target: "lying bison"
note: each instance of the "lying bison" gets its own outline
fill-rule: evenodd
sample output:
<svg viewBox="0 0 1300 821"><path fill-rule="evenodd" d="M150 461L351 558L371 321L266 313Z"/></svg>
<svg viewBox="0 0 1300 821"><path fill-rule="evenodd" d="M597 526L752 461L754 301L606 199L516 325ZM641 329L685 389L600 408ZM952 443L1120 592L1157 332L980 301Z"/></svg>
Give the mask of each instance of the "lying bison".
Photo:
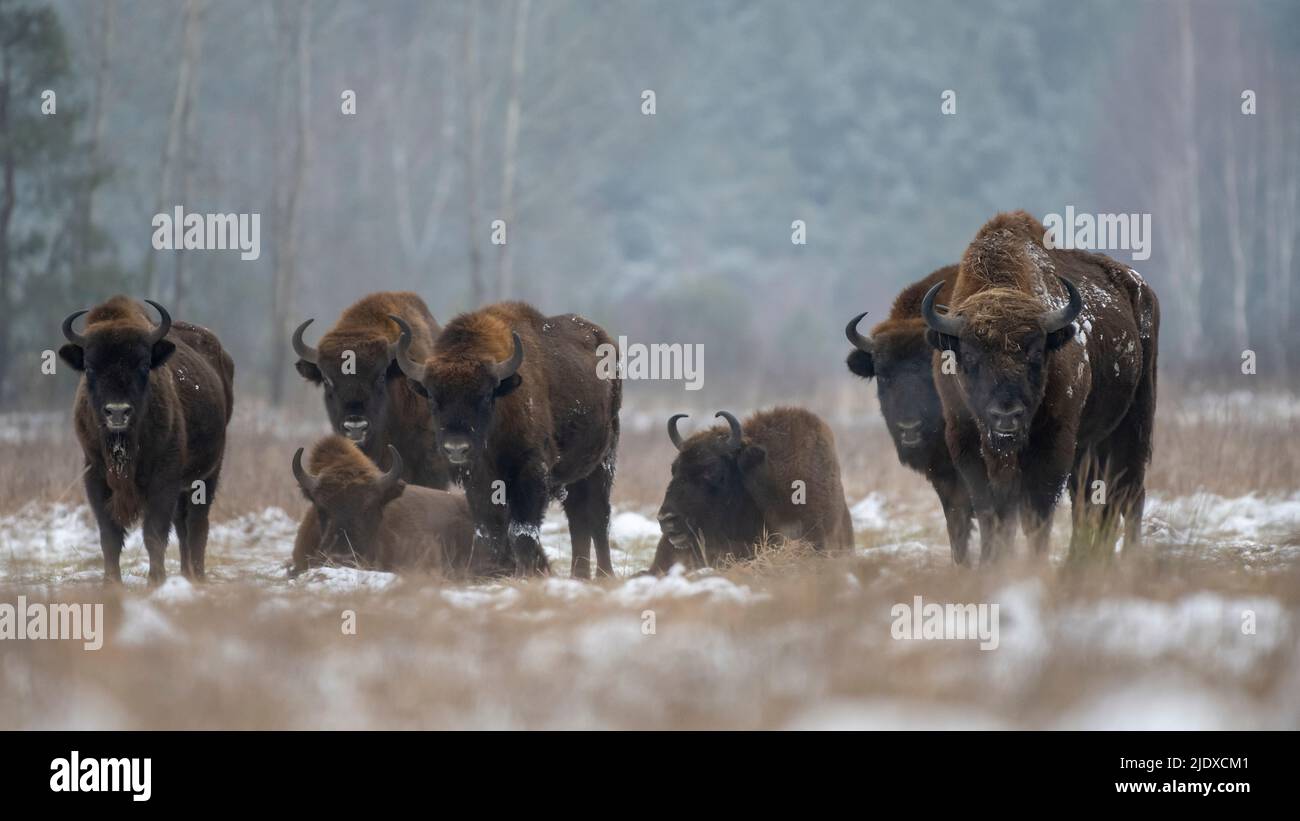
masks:
<svg viewBox="0 0 1300 821"><path fill-rule="evenodd" d="M845 500L831 429L818 417L805 409L785 407L753 413L743 425L729 412L717 413L728 425L698 432L684 441L677 432L677 422L686 415L677 413L668 422L668 436L679 452L672 466L672 476L659 512L662 536L649 571L660 575L679 562L689 566L716 565L720 560L752 558L756 544L769 535L806 541L818 550L849 551L853 548L852 520Z"/></svg>
<svg viewBox="0 0 1300 821"><path fill-rule="evenodd" d="M401 479L402 458L394 446L388 448L391 466L382 474L352 441L336 435L322 439L313 448L308 469L302 465L302 448L295 453L292 465L294 476L311 507L303 516L296 536L290 576L295 576L312 567L331 563L392 572L425 571L453 578L469 578L506 573L513 567L500 564L487 552L473 553L474 523L463 495L411 485Z"/></svg>
<svg viewBox="0 0 1300 821"><path fill-rule="evenodd" d="M411 354L411 333L402 317L392 317L403 328L395 359L402 370L428 399L439 448L451 463L465 489L476 526L475 543L501 557L513 555L520 573L549 572L549 566L540 544L540 527L549 499L562 498L572 538L572 574L577 577L589 577L591 542L595 541L598 572L612 576L608 531L622 388L620 379L598 376L598 346L614 344L604 329L574 314L546 317L525 303L509 302L489 306L454 318L436 339L431 356L422 361Z"/></svg>
<svg viewBox="0 0 1300 821"><path fill-rule="evenodd" d="M880 406L900 463L925 475L938 495L944 511L953 559L959 564L966 564L973 517L970 496L950 457L946 443L943 410L932 372L932 349L926 339L926 324L921 315L921 300L932 287L939 285L939 298L949 297L958 266L943 267L903 290L895 300L888 318L875 326L867 337L856 330L865 313L853 318L846 328L846 336L855 349L847 357L848 370L865 379L875 378Z"/></svg>
<svg viewBox="0 0 1300 821"><path fill-rule="evenodd" d="M60 357L82 375L74 402L74 426L85 457L84 485L99 529L107 582L120 582L120 556L126 528L143 518L143 538L149 558L149 583L158 585L165 577L165 553L171 526L175 524L180 548L182 572L191 579L203 579L210 503L214 500L223 459L226 429L233 408L233 363L212 331L186 322L173 322L164 307L149 300L161 318L155 327L144 306L124 296L116 296L97 307L68 315L61 327L67 342L59 351ZM76 333L73 323L86 313L84 330Z"/></svg>
<svg viewBox="0 0 1300 821"><path fill-rule="evenodd" d="M306 380L323 387L324 403L334 432L352 439L372 461L379 462L391 443L403 457L405 479L415 484L442 489L449 483L447 462L434 446L434 435L425 404L393 361L393 347L400 330L388 316L398 315L411 330L411 355L422 358L431 350L433 338L439 333L439 326L419 295L407 292L369 294L344 311L333 327L312 348L303 341L303 333L314 320L308 319L296 329L291 340L298 359L295 367Z"/></svg>
<svg viewBox="0 0 1300 821"><path fill-rule="evenodd" d="M934 375L944 409L948 450L969 488L981 525L981 555L994 556L1013 540L1017 515L1033 548L1040 554L1048 548L1051 520L1059 495L1073 475L1074 526L1069 555L1076 559L1094 547L1112 548L1120 516L1124 519L1127 547L1139 544L1145 495L1144 476L1152 451L1159 307L1155 294L1135 271L1098 253L1045 248L1043 225L1024 211L998 215L981 229L961 260L946 316L934 308L941 283L930 288L921 307L935 349Z"/></svg>

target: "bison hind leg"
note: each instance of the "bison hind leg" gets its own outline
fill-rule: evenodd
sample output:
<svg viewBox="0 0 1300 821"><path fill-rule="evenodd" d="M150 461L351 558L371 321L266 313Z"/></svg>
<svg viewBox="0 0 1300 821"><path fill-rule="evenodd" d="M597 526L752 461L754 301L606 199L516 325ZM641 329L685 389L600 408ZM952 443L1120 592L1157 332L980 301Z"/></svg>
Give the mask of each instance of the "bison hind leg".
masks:
<svg viewBox="0 0 1300 821"><path fill-rule="evenodd" d="M599 466L592 474L567 486L564 507L569 523L573 546L573 576L587 579L590 575L590 547L594 540L598 577L613 577L609 540L609 526L611 513L610 496L612 481L611 473Z"/></svg>

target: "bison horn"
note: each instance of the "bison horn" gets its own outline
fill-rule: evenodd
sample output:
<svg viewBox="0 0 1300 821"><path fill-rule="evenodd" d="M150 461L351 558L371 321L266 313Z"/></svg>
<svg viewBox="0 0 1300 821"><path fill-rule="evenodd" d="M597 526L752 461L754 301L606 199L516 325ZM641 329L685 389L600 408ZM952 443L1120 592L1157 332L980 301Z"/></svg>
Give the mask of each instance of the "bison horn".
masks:
<svg viewBox="0 0 1300 821"><path fill-rule="evenodd" d="M846 327L845 331L848 341L857 349L867 353L873 353L873 340L868 336L863 336L858 332L857 327L862 319L867 316L868 312L863 312L852 319Z"/></svg>
<svg viewBox="0 0 1300 821"><path fill-rule="evenodd" d="M401 478L403 470L403 463L399 453L393 445L389 444L387 447L390 455L390 467L388 471L377 480L377 485L384 489L387 489L395 485Z"/></svg>
<svg viewBox="0 0 1300 821"><path fill-rule="evenodd" d="M299 448L295 453L292 462L293 473L301 488L311 497L319 487L320 481L318 477L314 477L304 469L302 462L303 448Z"/></svg>
<svg viewBox="0 0 1300 821"><path fill-rule="evenodd" d="M170 329L172 320L167 310L160 304L152 300L144 300L153 307L159 314L160 318L160 322L151 333L148 339L148 343L152 345L165 337Z"/></svg>
<svg viewBox="0 0 1300 821"><path fill-rule="evenodd" d="M923 300L921 308L923 318L930 329L942 334L950 336L959 336L965 323L961 318L949 315L942 315L937 312L935 306L935 299L945 283L939 281L926 294Z"/></svg>
<svg viewBox="0 0 1300 821"><path fill-rule="evenodd" d="M506 360L493 364L490 368L491 374L501 383L515 374L522 362L524 353L522 343L518 333L512 331L513 351L511 356Z"/></svg>
<svg viewBox="0 0 1300 821"><path fill-rule="evenodd" d="M740 423L735 416L726 411L720 411L715 414L715 418L722 418L726 420L730 428L730 439L727 445L733 449L738 449L741 443L742 433Z"/></svg>
<svg viewBox="0 0 1300 821"><path fill-rule="evenodd" d="M1067 279L1058 275L1068 294L1069 300L1066 306L1046 313L1041 317L1041 323L1046 333L1051 333L1061 330L1071 323L1082 310L1083 304L1080 293L1074 284Z"/></svg>
<svg viewBox="0 0 1300 821"><path fill-rule="evenodd" d="M390 359L396 361L400 369L408 378L419 382L423 381L426 370L424 364L412 362L409 357L409 352L412 336L411 327L400 317L393 314L388 317L399 326L401 333L396 343L390 343L388 350Z"/></svg>
<svg viewBox="0 0 1300 821"><path fill-rule="evenodd" d="M678 420L689 417L687 414L675 414L669 418L667 425L668 433L670 440L678 451L681 451L683 446L683 440L677 429L677 424Z"/></svg>
<svg viewBox="0 0 1300 821"><path fill-rule="evenodd" d="M73 329L73 325L76 319L88 312L85 310L79 310L66 317L62 324L62 330L63 334L68 341L84 348L87 342L86 337L77 333Z"/></svg>
<svg viewBox="0 0 1300 821"><path fill-rule="evenodd" d="M295 352L300 359L314 365L319 365L319 353L318 349L307 345L303 340L303 334L305 330L315 319L308 319L297 327L292 336L292 345Z"/></svg>

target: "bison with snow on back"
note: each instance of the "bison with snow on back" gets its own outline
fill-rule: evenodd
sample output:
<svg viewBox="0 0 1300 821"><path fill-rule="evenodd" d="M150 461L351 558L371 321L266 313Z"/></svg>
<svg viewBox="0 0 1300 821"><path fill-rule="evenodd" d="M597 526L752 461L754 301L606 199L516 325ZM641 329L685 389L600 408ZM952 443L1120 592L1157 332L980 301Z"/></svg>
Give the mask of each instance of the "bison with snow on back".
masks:
<svg viewBox="0 0 1300 821"><path fill-rule="evenodd" d="M1095 549L1110 552L1122 516L1127 548L1139 544L1145 495L1145 471L1152 454L1159 307L1155 294L1135 271L1101 254L1045 248L1043 224L1023 211L996 216L981 229L962 257L946 315L934 308L941 283L932 287L921 304L934 354L934 376L944 408L948 449L970 491L980 523L982 557L993 557L1013 540L1017 517L1036 553L1047 551L1054 507L1071 476L1074 510L1070 557L1078 559Z"/></svg>
<svg viewBox="0 0 1300 821"><path fill-rule="evenodd" d="M403 457L404 479L412 483L443 490L449 482L446 460L434 446L434 435L424 401L393 361L394 349L400 329L388 316L399 315L411 331L410 354L417 358L427 355L440 328L421 297L411 292L377 292L364 297L345 310L332 328L322 336L315 348L305 344L303 333L314 320L308 319L295 330L291 341L298 358L296 368L305 379L322 387L325 407L335 433L353 440L374 463L384 458L391 443Z"/></svg>
<svg viewBox="0 0 1300 821"><path fill-rule="evenodd" d="M116 296L96 307L68 315L61 327L67 342L59 351L60 358L82 374L74 402L74 427L85 458L84 482L88 500L98 524L107 582L121 582L120 557L126 529L142 518L143 539L149 558L148 582L156 585L165 579L165 553L171 527L176 526L183 574L192 579L203 579L210 506L214 499L223 460L226 428L233 409L233 363L212 331L186 322L173 322L164 307L149 300L161 318L156 326L143 305L123 296ZM85 329L77 333L73 324L86 313Z"/></svg>
<svg viewBox="0 0 1300 821"><path fill-rule="evenodd" d="M550 498L561 498L572 538L572 575L589 577L591 544L594 538L599 574L612 575L608 535L622 387L618 376L603 377L598 370L600 346L614 345L606 331L574 313L548 317L526 304L508 301L455 317L435 340L432 352L424 361L412 356L409 331L404 326L396 355L399 366L426 397L436 431L436 442L465 488L476 525L475 545L502 557L513 556L520 573L549 572L549 565L540 545L540 527Z"/></svg>
<svg viewBox="0 0 1300 821"><path fill-rule="evenodd" d="M868 337L856 330L866 313L857 315L846 327L846 336L855 349L847 357L848 370L865 379L875 378L880 407L901 464L923 474L933 486L944 511L953 559L957 564L966 564L974 514L970 496L951 459L945 439L943 408L934 380L932 368L933 351L926 339L926 325L921 313L921 302L931 287L940 286L939 299L948 298L959 267L954 264L938 270L903 290L895 299L889 317L874 327Z"/></svg>
<svg viewBox="0 0 1300 821"><path fill-rule="evenodd" d="M395 447L388 446L390 468L384 473L349 439L335 435L324 438L313 447L308 468L302 465L302 448L295 453L292 464L293 474L311 506L302 518L296 538L290 575L295 576L312 567L333 564L394 572L425 571L451 578L473 578L510 572L513 565L501 565L487 552L473 553L474 524L466 500L462 494L410 485L401 479L402 459Z"/></svg>
<svg viewBox="0 0 1300 821"><path fill-rule="evenodd" d="M726 426L699 431L683 441L676 428L684 413L668 419L668 436L679 452L672 466L672 476L659 512L662 534L650 571L662 575L678 562L693 567L717 564L720 560L753 558L756 544L771 535L810 543L816 550L849 551L853 548L852 520L845 500L831 430L818 416L804 409L786 407L753 413L742 425L732 414L722 410L716 416L726 421Z"/></svg>

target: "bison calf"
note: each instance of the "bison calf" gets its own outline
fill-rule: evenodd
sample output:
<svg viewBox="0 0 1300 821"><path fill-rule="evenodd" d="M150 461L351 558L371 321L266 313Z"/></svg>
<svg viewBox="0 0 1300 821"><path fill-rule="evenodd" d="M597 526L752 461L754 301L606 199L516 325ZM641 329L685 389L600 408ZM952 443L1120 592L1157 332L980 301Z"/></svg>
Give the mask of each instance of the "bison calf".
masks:
<svg viewBox="0 0 1300 821"><path fill-rule="evenodd" d="M683 441L675 427L684 414L673 415L668 422L668 435L679 453L672 466L672 476L658 515L663 534L650 571L662 574L678 561L689 566L713 565L723 558L752 558L755 544L768 534L807 541L819 550L848 551L853 547L852 521L844 496L832 432L820 418L805 409L787 407L754 413L742 424L731 414L722 410L717 416L726 420L727 428L716 427L697 433Z"/></svg>
<svg viewBox="0 0 1300 821"><path fill-rule="evenodd" d="M312 505L301 520L294 547L290 576L323 564L337 564L389 571L427 571L458 579L508 573L511 568L497 563L489 552L473 553L474 523L463 495L411 485L401 479L402 459L395 447L388 446L391 466L382 474L352 441L336 435L319 441L311 453L309 468L302 467L302 448L294 454L292 470L304 495Z"/></svg>
<svg viewBox="0 0 1300 821"><path fill-rule="evenodd" d="M940 286L939 298L946 298L957 275L957 265L944 267L904 289L895 300L888 318L874 327L869 337L861 335L856 328L866 314L859 314L846 326L846 336L855 349L847 358L848 370L865 379L875 378L880 407L901 464L925 475L938 496L944 511L953 559L957 564L966 564L974 514L969 494L949 454L946 443L943 410L932 372L933 351L926 339L927 327L921 313L921 301L931 288Z"/></svg>
<svg viewBox="0 0 1300 821"><path fill-rule="evenodd" d="M172 319L162 305L148 301L160 314L160 323L154 326L143 305L123 296L116 296L97 307L68 315L61 328L68 342L58 351L61 358L82 374L74 402L75 429L85 457L84 481L87 497L98 524L107 582L120 582L120 556L126 529L143 517L143 538L149 558L149 582L156 585L165 578L165 551L171 526L176 525L183 574L192 579L203 579L210 504L214 500L223 459L226 429L233 408L233 363L212 331ZM81 315L87 314L84 331L77 333L72 327Z"/></svg>

